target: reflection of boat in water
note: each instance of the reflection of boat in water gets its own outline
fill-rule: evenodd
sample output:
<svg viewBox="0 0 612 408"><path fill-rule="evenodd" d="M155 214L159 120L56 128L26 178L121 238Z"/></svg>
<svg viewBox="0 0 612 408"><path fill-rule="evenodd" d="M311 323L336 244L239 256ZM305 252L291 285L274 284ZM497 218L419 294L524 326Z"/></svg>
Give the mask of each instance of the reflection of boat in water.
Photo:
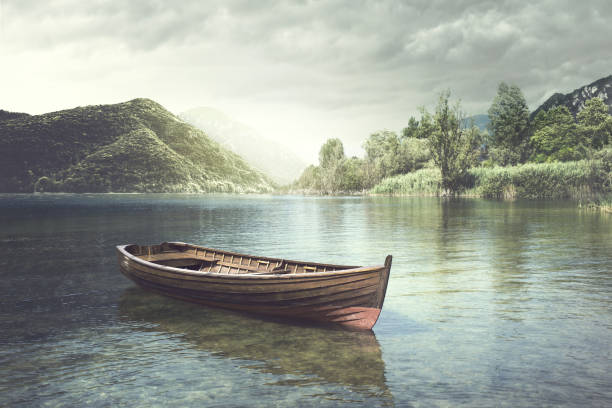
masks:
<svg viewBox="0 0 612 408"><path fill-rule="evenodd" d="M384 301L391 265L391 255L387 256L384 265L362 267L314 263L248 255L177 242L149 246L125 245L117 247L118 259L122 273L144 288L169 296L210 306L292 318L328 322L359 329L371 329L379 317Z"/></svg>
<svg viewBox="0 0 612 408"><path fill-rule="evenodd" d="M254 364L244 364L245 368L282 376L288 374L298 376L300 380L291 380L292 385L311 384L316 382L343 385L370 398L380 399L384 406L393 400L385 380L385 367L378 342L373 332L340 330L329 326L298 325L270 320L253 319L243 314L221 309L196 306L151 294L138 288L129 288L122 294L119 305L119 312L122 320L132 323L144 323L142 330L160 331L179 336L194 347L223 357L246 360Z"/></svg>

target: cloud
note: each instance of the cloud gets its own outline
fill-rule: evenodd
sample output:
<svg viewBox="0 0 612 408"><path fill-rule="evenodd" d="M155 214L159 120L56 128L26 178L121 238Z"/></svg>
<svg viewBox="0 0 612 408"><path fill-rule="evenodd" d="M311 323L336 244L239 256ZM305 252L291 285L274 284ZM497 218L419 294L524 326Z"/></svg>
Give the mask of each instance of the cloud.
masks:
<svg viewBox="0 0 612 408"><path fill-rule="evenodd" d="M318 1L243 0L211 1L185 0L180 2L140 0L123 1L31 0L0 0L0 52L4 63L0 66L0 107L33 112L65 108L90 103L114 102L139 96L152 97L176 112L200 105L216 106L281 140L317 146L327 137L340 137L356 151L366 135L380 128L399 129L420 105L433 106L440 90L450 88L468 113L486 112L500 80L516 84L523 90L532 109L554 91L566 92L611 73L612 2L604 1L579 2L563 0L526 1L422 0L405 2L356 0ZM309 123L300 132L299 120Z"/></svg>

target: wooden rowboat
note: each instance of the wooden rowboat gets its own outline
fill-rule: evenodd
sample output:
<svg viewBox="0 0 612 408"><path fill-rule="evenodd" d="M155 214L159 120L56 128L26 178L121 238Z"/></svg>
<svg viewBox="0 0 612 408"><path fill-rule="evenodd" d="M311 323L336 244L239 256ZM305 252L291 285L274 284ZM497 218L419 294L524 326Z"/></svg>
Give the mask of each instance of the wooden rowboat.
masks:
<svg viewBox="0 0 612 408"><path fill-rule="evenodd" d="M150 246L128 245L117 246L120 267L123 274L144 288L173 297L210 306L255 313L333 323L357 329L371 329L377 321L384 301L391 265L392 256L387 256L384 265L368 267L347 266L296 261L247 255L178 242Z"/></svg>

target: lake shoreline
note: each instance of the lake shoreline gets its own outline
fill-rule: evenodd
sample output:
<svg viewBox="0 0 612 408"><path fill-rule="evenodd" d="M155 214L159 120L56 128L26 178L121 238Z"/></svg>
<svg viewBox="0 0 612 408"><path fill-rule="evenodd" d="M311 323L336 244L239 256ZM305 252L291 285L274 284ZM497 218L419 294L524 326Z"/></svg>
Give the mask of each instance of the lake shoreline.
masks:
<svg viewBox="0 0 612 408"><path fill-rule="evenodd" d="M502 197L489 197L470 191L453 195L427 192L417 193L384 193L362 192L340 192L330 193L311 191L280 191L264 193L252 192L201 192L197 193L191 192L78 192L46 192L24 193L0 192L0 197L22 197L83 196L151 196L170 195L187 197L192 196L225 196L229 197L233 196L246 197L260 196L279 197L285 196L302 197L328 197L332 198L351 197L387 197L424 198L461 199L480 199L488 201L515 201L519 200L530 201L575 201L579 203L586 200L585 204L579 206L592 209L600 209L605 212L612 212L612 206L608 204L600 204L601 194L597 193L584 194L576 196L562 197L547 197L529 198L506 195Z"/></svg>

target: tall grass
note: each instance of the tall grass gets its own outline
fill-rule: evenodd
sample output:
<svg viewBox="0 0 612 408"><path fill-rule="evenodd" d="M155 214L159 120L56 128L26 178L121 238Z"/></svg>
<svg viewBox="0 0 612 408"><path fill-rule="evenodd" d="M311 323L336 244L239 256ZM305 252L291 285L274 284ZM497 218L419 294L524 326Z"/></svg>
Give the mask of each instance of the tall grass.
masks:
<svg viewBox="0 0 612 408"><path fill-rule="evenodd" d="M479 196L489 198L504 198L509 199L520 198L533 199L554 198L566 198L585 199L601 193L605 194L612 191L612 175L609 164L601 160L585 160L572 162L535 164L530 163L512 167L472 168L465 182L463 194ZM385 179L370 191L375 194L422 195L438 195L442 194L441 185L441 177L438 169L423 169L418 171Z"/></svg>
<svg viewBox="0 0 612 408"><path fill-rule="evenodd" d="M383 180L378 184L372 188L371 193L376 194L418 195L439 195L441 188L441 174L439 169L435 168L425 168L413 172L387 178Z"/></svg>
<svg viewBox="0 0 612 408"><path fill-rule="evenodd" d="M597 206L601 211L612 214L612 197L609 198L601 201L597 204Z"/></svg>
<svg viewBox="0 0 612 408"><path fill-rule="evenodd" d="M610 188L606 181L606 170L601 161L584 161L568 162L546 163L539 164L533 163L510 167L478 168L471 169L470 173L474 178L474 186L479 195L490 198L525 198L529 199L552 198L582 198L591 196L596 193L603 192Z"/></svg>
<svg viewBox="0 0 612 408"><path fill-rule="evenodd" d="M599 195L595 197L591 200L588 200L584 208L591 210L600 211L605 213L612 214L612 194L608 194L606 195ZM583 208L582 202L580 202L580 207Z"/></svg>

